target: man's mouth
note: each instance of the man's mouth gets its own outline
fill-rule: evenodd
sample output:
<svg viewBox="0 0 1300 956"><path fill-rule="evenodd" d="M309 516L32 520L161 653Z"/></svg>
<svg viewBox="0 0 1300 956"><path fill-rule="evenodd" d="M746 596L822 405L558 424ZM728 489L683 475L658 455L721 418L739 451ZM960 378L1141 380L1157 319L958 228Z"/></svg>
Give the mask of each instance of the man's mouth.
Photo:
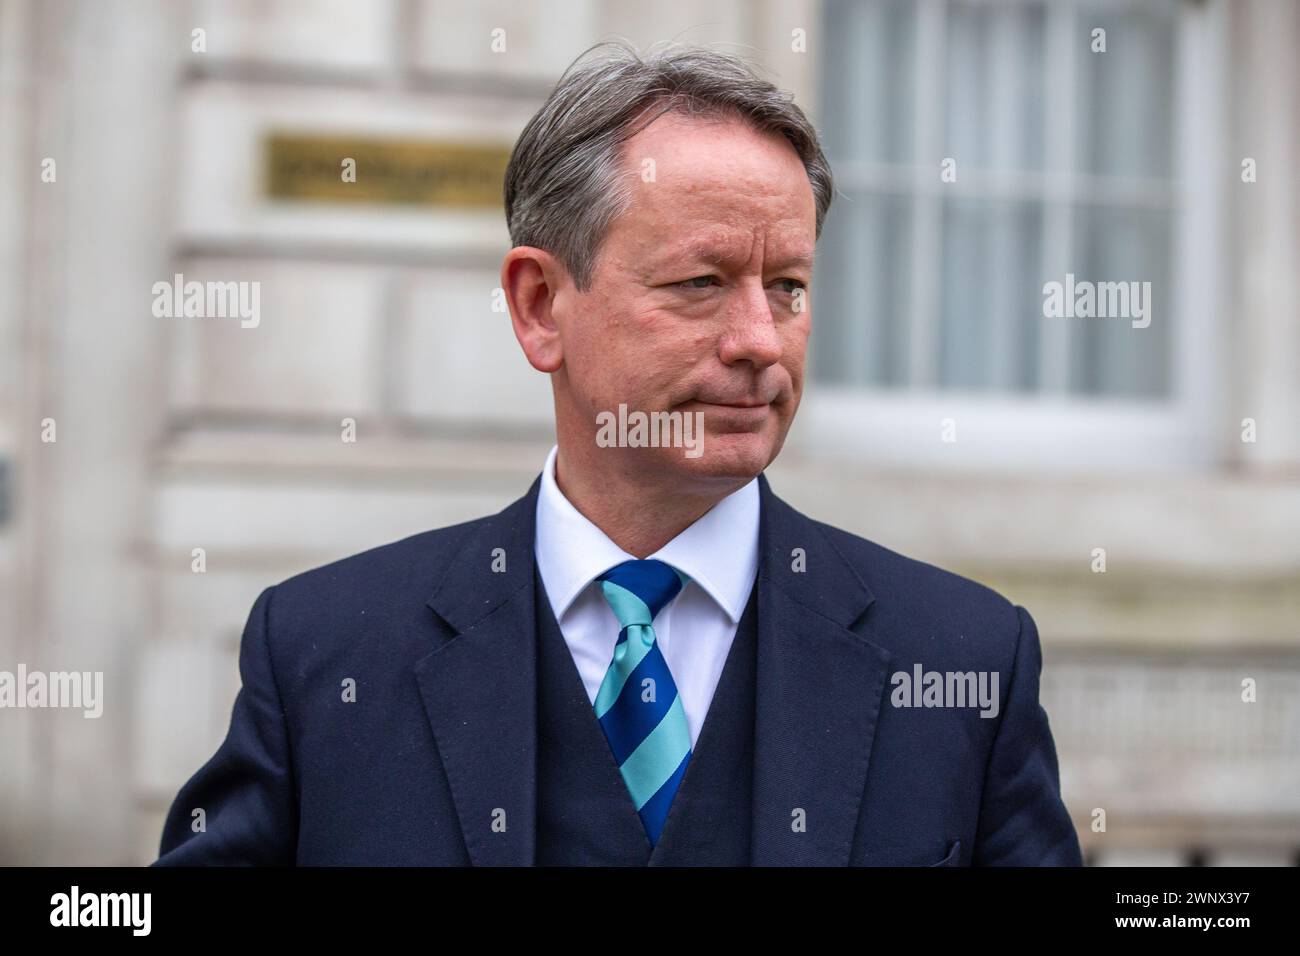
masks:
<svg viewBox="0 0 1300 956"><path fill-rule="evenodd" d="M765 399L758 397L728 397L698 396L693 400L700 404L726 408L761 408L769 406L775 401L776 397Z"/></svg>
<svg viewBox="0 0 1300 956"><path fill-rule="evenodd" d="M709 424L710 430L733 431L743 432L756 431L764 427L769 419L772 403L745 399L722 402L707 401L702 399L698 399L691 403Z"/></svg>

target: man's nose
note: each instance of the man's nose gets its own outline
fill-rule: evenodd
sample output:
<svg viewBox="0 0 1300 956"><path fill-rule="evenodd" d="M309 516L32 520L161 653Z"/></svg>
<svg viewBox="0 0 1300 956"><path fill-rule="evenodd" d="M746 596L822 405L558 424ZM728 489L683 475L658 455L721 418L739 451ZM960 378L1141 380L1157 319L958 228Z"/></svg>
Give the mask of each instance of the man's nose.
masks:
<svg viewBox="0 0 1300 956"><path fill-rule="evenodd" d="M744 285L734 293L728 309L727 323L719 345L719 355L724 364L730 365L748 361L760 370L778 362L782 353L782 346L771 304L760 280Z"/></svg>

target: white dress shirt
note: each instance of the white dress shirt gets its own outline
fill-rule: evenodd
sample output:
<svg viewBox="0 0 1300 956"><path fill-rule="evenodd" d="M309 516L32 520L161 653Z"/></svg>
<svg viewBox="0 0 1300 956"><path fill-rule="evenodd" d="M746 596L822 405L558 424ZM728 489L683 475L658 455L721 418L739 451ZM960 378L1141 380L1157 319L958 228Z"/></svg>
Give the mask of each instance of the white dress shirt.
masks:
<svg viewBox="0 0 1300 956"><path fill-rule="evenodd" d="M649 558L668 562L692 580L653 621L656 638L682 699L694 749L758 571L759 491L756 479L723 499ZM616 565L636 558L619 547L574 507L559 489L555 477L556 445L547 456L537 503L535 549L538 568L550 605L593 705L612 658L621 626L594 578Z"/></svg>

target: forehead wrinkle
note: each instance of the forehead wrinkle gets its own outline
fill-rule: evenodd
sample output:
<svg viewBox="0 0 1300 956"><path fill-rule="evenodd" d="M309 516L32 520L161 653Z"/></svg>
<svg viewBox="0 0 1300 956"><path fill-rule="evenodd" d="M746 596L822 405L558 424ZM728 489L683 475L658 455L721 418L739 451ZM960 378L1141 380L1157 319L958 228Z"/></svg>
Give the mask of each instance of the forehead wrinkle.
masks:
<svg viewBox="0 0 1300 956"><path fill-rule="evenodd" d="M746 242L740 236L685 240L664 250L661 257L655 257L655 261L676 262L691 262L698 261L720 266L734 263L745 264L753 261L756 255L770 268L802 267L811 268L814 261L814 254L800 249L782 252L780 239L774 240L761 229L755 228L750 242Z"/></svg>
<svg viewBox="0 0 1300 956"><path fill-rule="evenodd" d="M747 243L738 238L720 239L701 239L697 238L684 241L666 250L663 261L672 262L702 262L717 266L748 262L754 255L754 242Z"/></svg>

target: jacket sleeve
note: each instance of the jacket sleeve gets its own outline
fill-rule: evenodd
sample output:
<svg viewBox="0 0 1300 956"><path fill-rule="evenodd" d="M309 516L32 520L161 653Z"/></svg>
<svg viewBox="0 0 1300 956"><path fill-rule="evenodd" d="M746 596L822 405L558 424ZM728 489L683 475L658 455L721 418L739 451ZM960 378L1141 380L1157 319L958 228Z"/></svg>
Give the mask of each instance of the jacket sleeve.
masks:
<svg viewBox="0 0 1300 956"><path fill-rule="evenodd" d="M972 865L1082 866L1081 852L1076 831L1060 795L1058 760L1046 713L1039 703L1039 683L1042 663L1040 641L1034 621L1025 608L1017 607L1020 629L1003 715L994 739L984 783L975 845L972 856Z"/></svg>
<svg viewBox="0 0 1300 956"><path fill-rule="evenodd" d="M251 610L240 642L239 665L242 685L235 701L227 736L215 755L181 788L166 817L156 866L231 865L293 865L297 840L297 810L285 713L273 673L269 636L270 608L274 587L260 593Z"/></svg>

